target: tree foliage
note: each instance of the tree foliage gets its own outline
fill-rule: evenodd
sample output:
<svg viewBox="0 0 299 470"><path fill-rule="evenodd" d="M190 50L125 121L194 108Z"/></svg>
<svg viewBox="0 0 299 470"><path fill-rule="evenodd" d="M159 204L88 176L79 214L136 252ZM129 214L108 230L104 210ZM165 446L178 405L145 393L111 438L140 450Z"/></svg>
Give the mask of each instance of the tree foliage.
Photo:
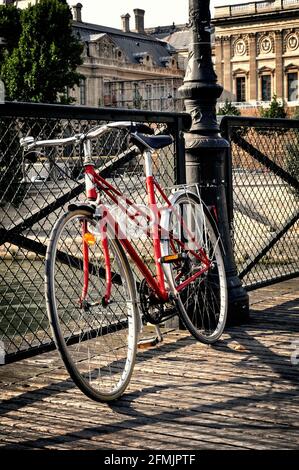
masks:
<svg viewBox="0 0 299 470"><path fill-rule="evenodd" d="M76 68L82 63L81 56L83 47L79 40L72 33L72 15L66 0L41 0L38 4L29 7L20 13L20 22L21 30L17 46L5 55L1 69L1 77L5 84L7 99L12 100L50 103L71 101L65 98L65 90L79 84L80 76Z"/></svg>
<svg viewBox="0 0 299 470"><path fill-rule="evenodd" d="M0 48L0 62L2 63L4 59L4 56L6 53L11 54L13 49L17 47L21 33L20 10L12 5L4 6L6 5L0 5L0 38L5 41Z"/></svg>
<svg viewBox="0 0 299 470"><path fill-rule="evenodd" d="M70 103L70 99L66 97L65 90L79 83L81 76L77 72L77 67L81 64L82 44L73 34L71 12L66 0L41 0L38 4L21 11L14 6L0 6L0 37L2 38L0 50L0 77L5 84L6 100L55 103L59 102ZM0 119L0 205L11 203L15 205L20 203L25 193L25 186L22 182L22 155L19 144L19 134L18 123L10 120ZM27 124L23 123L23 131Z"/></svg>
<svg viewBox="0 0 299 470"><path fill-rule="evenodd" d="M265 108L261 107L259 111L260 112L260 116L264 118L286 118L287 114L284 108L284 104L279 102L276 95L274 95L270 104L269 108Z"/></svg>
<svg viewBox="0 0 299 470"><path fill-rule="evenodd" d="M219 110L217 114L222 116L227 115L240 116L241 114L240 110L235 106L227 99L226 98L225 104L219 108Z"/></svg>

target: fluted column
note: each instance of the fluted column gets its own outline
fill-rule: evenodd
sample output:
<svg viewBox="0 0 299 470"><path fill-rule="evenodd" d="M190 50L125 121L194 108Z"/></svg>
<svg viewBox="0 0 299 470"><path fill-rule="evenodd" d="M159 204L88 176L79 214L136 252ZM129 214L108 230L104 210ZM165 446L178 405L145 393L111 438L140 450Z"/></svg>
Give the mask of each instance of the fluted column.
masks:
<svg viewBox="0 0 299 470"><path fill-rule="evenodd" d="M276 63L275 67L276 83L276 92L277 98L282 99L284 99L284 84L283 80L284 76L283 71L283 43L282 32L278 30L276 31L275 32L275 49Z"/></svg>
<svg viewBox="0 0 299 470"><path fill-rule="evenodd" d="M223 59L224 63L223 80L221 81L223 88L231 93L233 93L232 82L232 77L231 56L231 37L229 36L224 36L223 39Z"/></svg>
<svg viewBox="0 0 299 470"><path fill-rule="evenodd" d="M257 50L256 35L255 33L251 33L250 35L249 33L249 99L251 102L255 102L258 98L257 81L257 60L256 62Z"/></svg>
<svg viewBox="0 0 299 470"><path fill-rule="evenodd" d="M215 40L215 63L216 73L220 82L222 83L223 81L223 52L222 48L223 46L221 37L216 37Z"/></svg>

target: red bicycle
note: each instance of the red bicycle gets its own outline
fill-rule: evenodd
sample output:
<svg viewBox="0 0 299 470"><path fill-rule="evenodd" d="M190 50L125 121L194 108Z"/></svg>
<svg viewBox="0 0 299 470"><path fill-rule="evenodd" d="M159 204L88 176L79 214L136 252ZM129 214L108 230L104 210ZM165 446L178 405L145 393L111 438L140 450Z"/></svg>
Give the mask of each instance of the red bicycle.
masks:
<svg viewBox="0 0 299 470"><path fill-rule="evenodd" d="M173 143L170 135L153 135L153 130L148 125L125 122L117 122L91 129L87 132L63 139L36 141L31 137L21 138L21 145L29 152L39 148L83 143L86 193L87 202L72 203L56 223L52 231L46 257L45 291L48 314L55 342L70 375L78 387L90 398L101 401L109 401L120 397L126 389L133 371L136 356L138 336L145 321L156 325L177 314L185 326L197 340L207 343L214 343L221 335L225 326L227 311L227 289L221 241L213 217L200 199L198 188L183 186L174 187L169 197L153 175L152 154ZM131 201L96 171L92 157L92 140L116 129L122 129L128 133L131 146L137 147L144 157L148 204L145 208ZM131 232L132 226L152 239L154 270L150 269L141 253L133 246L123 221L127 221ZM142 282L136 282L132 269L134 265L142 275ZM113 203L113 208L102 200L104 196ZM164 201L162 205L157 203L157 196ZM120 213L126 215L121 221Z"/></svg>

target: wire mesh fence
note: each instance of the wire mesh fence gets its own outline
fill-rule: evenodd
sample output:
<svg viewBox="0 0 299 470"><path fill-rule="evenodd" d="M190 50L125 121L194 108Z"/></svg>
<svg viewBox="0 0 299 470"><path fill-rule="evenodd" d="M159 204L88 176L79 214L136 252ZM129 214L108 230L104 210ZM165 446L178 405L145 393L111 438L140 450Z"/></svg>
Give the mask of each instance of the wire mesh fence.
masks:
<svg viewBox="0 0 299 470"><path fill-rule="evenodd" d="M24 160L19 143L19 138L29 135L39 139L67 137L107 122L123 120L147 123L157 131L167 125L174 138L174 144L156 153L153 159L154 174L163 187L171 187L176 183L183 183L185 172L183 131L185 119L189 122L189 117L184 114L106 109L102 110L70 107L38 105L4 104L0 109L0 259L1 266L0 307L0 334L1 354L7 362L53 348L44 301L44 259L50 233L54 223L72 201L84 200L84 184L82 168L82 149L79 145L53 149L45 148L30 160ZM240 276L246 288L250 289L290 277L299 276L299 181L299 163L298 159L299 143L298 121L232 118L228 117L222 120L222 130L232 144L231 159L232 167L228 166L228 201L233 200L231 227L234 240L234 250ZM136 149L127 149L127 132L116 130L110 135L92 141L93 157L97 169L117 188L136 203L142 204L146 202L143 159ZM149 239L141 237L134 241L135 247L149 267L153 267Z"/></svg>
<svg viewBox="0 0 299 470"><path fill-rule="evenodd" d="M234 241L234 250L240 277L248 290L264 285L299 275L299 129L299 122L295 120L282 120L226 117L221 124L222 129L226 137L230 140L231 148L233 211L232 230Z"/></svg>
<svg viewBox="0 0 299 470"><path fill-rule="evenodd" d="M182 127L184 116L166 113L160 115L114 111L90 112L80 109L61 107L53 109L31 105L5 105L0 111L0 241L1 279L0 296L0 338L3 342L6 356L6 362L36 352L53 348L52 337L49 329L44 300L44 259L49 236L54 223L72 201L84 200L84 185L82 159L82 148L74 145L62 148L46 148L35 154L33 159L24 159L19 143L20 137L30 135L40 140L65 137L86 131L94 126L112 121L124 120L146 122L157 131L167 125L172 132ZM135 150L127 150L127 132L120 130L116 130L107 136L92 141L94 163L99 171L117 188L136 203L146 203L145 183L142 156ZM171 186L179 180L183 156L181 137L176 137L173 145L156 153L154 160L154 169L156 176L163 186ZM135 247L151 268L150 239L135 240ZM177 136L183 135L177 131Z"/></svg>

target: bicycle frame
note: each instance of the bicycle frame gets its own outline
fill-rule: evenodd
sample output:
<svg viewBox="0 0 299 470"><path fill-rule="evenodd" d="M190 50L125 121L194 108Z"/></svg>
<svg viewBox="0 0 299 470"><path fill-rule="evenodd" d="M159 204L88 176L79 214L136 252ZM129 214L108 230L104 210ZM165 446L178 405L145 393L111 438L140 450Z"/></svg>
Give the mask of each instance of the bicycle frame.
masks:
<svg viewBox="0 0 299 470"><path fill-rule="evenodd" d="M68 138L36 141L31 135L20 139L20 144L26 153L37 148L74 145L84 145L84 169L86 201L70 202L68 209L56 222L51 232L45 262L45 292L47 311L54 339L67 370L77 386L89 397L99 401L111 401L122 395L130 380L133 370L139 337L144 320L156 325L157 338L141 340L138 344L154 344L162 339L157 325L177 314L186 327L196 339L206 344L213 344L223 332L227 315L227 286L220 237L215 228L208 209L201 200L199 186L196 193L185 185L174 187L168 196L153 175L152 161L153 149L161 149L173 144L173 138L159 128L159 135L155 136L152 127L142 123L115 122L91 128L87 131ZM142 201L134 188L130 197L134 202L121 193L121 188L110 180L112 168L116 168L131 155L131 146L125 153L122 148L127 141L141 151L145 164L147 205L138 205ZM108 163L104 171L96 170L92 156L92 141L101 138L96 144L96 148L111 149L104 154L108 159L115 149L102 137L113 129L117 130L116 143L120 159ZM54 158L50 161L67 177L71 178L77 194L82 193L82 173L76 176L61 169L58 160ZM151 255L154 259L150 266L139 247L145 236L151 241ZM132 269L133 262L135 267L144 278L137 284L134 280ZM131 228L137 233L137 237L131 236ZM108 181L103 177L110 171ZM36 155L30 159L32 163L36 161ZM73 155L77 158L77 147Z"/></svg>
<svg viewBox="0 0 299 470"><path fill-rule="evenodd" d="M169 298L169 293L166 288L165 277L161 263L161 235L164 229L160 226L161 216L161 210L157 208L156 191L158 192L166 204L166 209L173 210L173 208L170 201L161 187L154 177L152 170L152 153L149 149L143 152L145 163L146 189L147 193L148 203L157 218L154 222L153 229L153 244L156 273L156 279L152 274L127 238L123 234L119 225L106 206L99 201L98 206L102 214L105 214L105 220L110 226L116 230L120 242L135 264L157 297L162 302L166 302ZM142 213L139 208L106 180L97 173L89 157L90 153L89 141L84 147L85 157L85 170L86 192L87 199L92 202L98 201L98 192L104 191L106 195L126 213L135 224L135 218L139 215L143 215L149 219L148 214ZM106 278L106 291L103 301L108 304L111 292L112 282L108 244L105 234L105 224L100 224L101 228L101 238L105 262ZM199 253L190 250L194 256L198 258L203 266L200 270L177 286L177 293L189 284L209 270L211 264L203 249L198 245ZM88 285L88 245L84 240L83 245L84 269L84 286L81 301L83 301L87 293ZM134 215L127 214L127 209L119 202L121 201L131 207L136 211ZM190 233L183 220L184 230ZM183 242L175 241L183 246ZM173 234L169 234L170 240ZM86 225L83 230L87 230Z"/></svg>

